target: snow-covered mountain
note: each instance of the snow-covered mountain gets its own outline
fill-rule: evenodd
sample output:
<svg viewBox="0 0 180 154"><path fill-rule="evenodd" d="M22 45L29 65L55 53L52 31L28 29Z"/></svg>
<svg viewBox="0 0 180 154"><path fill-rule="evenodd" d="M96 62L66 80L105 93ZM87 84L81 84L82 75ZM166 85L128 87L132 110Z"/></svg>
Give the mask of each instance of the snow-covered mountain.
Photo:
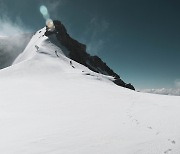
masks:
<svg viewBox="0 0 180 154"><path fill-rule="evenodd" d="M113 83L114 77L105 75L92 71L87 67L69 58L71 50L67 48L58 41L56 36L59 31L51 35L46 33L46 27L36 32L23 52L18 56L13 65L0 71L0 89L1 93L0 102L0 153L5 154L22 154L26 153L33 154L47 153L54 154L98 154L152 154L169 153L180 154L180 97L176 96L164 96L137 92L117 85Z"/></svg>

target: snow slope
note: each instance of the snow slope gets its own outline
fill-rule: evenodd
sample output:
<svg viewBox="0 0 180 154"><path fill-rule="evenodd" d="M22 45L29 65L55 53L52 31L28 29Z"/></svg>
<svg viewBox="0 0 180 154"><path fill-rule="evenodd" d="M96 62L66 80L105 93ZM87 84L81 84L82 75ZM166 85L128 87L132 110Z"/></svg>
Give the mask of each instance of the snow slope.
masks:
<svg viewBox="0 0 180 154"><path fill-rule="evenodd" d="M176 96L165 96L141 93L117 86L111 81L112 77L94 73L87 68L67 58L62 50L53 44L44 34L45 28L35 34L22 54L16 60L13 65L0 71L0 144L0 153L5 154L86 154L161 154L165 153L180 154L180 97ZM35 46L39 47L39 51Z"/></svg>

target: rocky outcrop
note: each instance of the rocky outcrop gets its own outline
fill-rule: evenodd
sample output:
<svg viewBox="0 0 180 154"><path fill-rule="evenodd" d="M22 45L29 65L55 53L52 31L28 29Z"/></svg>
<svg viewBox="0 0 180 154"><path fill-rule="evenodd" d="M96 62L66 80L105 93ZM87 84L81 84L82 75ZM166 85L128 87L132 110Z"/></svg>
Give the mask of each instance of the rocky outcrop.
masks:
<svg viewBox="0 0 180 154"><path fill-rule="evenodd" d="M54 20L55 29L56 30L52 32L47 30L45 34L47 36L48 36L55 33L57 38L61 44L69 50L69 58L70 58L87 67L93 71L99 73L106 75L112 76L114 77L114 81L113 82L117 85L128 88L134 90L136 89L131 84L127 84L123 81L121 80L119 75L117 74L111 69L97 56L92 56L86 52L86 45L83 44L70 37L70 36L67 32L66 28L65 27L60 21Z"/></svg>

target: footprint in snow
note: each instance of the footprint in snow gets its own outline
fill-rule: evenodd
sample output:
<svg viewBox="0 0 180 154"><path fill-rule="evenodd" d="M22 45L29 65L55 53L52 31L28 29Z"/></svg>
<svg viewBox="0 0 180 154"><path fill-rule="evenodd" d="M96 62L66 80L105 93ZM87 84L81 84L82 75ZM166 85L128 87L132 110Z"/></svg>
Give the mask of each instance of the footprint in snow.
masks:
<svg viewBox="0 0 180 154"><path fill-rule="evenodd" d="M136 119L134 119L137 125L139 125L139 121Z"/></svg>
<svg viewBox="0 0 180 154"><path fill-rule="evenodd" d="M159 135L160 133L161 132L156 132L156 135Z"/></svg>
<svg viewBox="0 0 180 154"><path fill-rule="evenodd" d="M167 140L173 144L176 144L176 141L174 140L169 139Z"/></svg>
<svg viewBox="0 0 180 154"><path fill-rule="evenodd" d="M152 129L152 127L147 127L148 129Z"/></svg>
<svg viewBox="0 0 180 154"><path fill-rule="evenodd" d="M173 150L171 149L169 149L165 151L164 154L167 154Z"/></svg>
<svg viewBox="0 0 180 154"><path fill-rule="evenodd" d="M136 124L139 125L139 121L137 120L136 119Z"/></svg>

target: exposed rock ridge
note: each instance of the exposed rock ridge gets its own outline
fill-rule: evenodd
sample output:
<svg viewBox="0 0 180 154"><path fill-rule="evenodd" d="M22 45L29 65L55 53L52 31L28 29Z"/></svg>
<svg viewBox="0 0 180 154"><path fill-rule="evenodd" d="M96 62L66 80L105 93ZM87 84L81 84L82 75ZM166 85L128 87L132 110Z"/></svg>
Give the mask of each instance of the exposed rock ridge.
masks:
<svg viewBox="0 0 180 154"><path fill-rule="evenodd" d="M125 87L130 89L135 90L134 86L129 83L130 84L126 84L121 78L120 80L120 76L117 74L110 68L97 56L92 56L86 52L86 45L83 44L70 37L70 36L67 32L66 28L65 27L60 21L54 20L55 30L56 36L60 43L70 51L69 55L69 59L70 58L87 67L93 71L99 73L106 75L113 76L114 78L114 83L120 86ZM55 32L52 32L48 31L44 34L47 36L53 33Z"/></svg>

